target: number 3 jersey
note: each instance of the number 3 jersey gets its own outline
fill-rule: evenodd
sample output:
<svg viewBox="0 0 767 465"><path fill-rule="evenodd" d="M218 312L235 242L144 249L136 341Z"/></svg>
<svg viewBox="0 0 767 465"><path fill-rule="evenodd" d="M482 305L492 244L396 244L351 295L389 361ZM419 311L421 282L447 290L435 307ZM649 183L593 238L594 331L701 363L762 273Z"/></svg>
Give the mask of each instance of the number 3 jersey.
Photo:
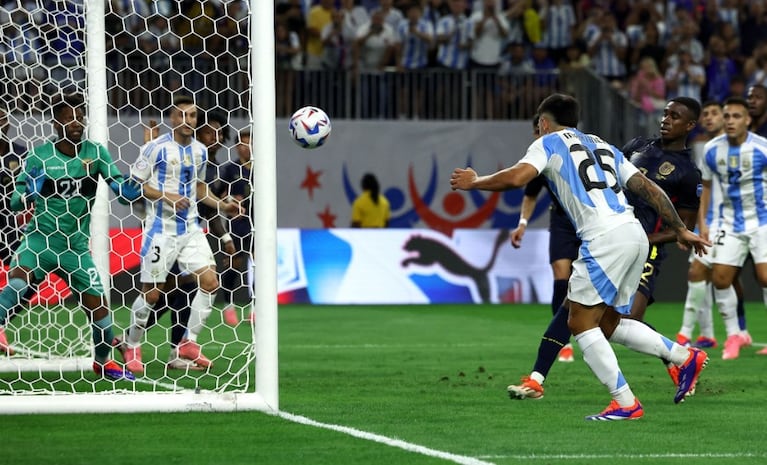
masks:
<svg viewBox="0 0 767 465"><path fill-rule="evenodd" d="M76 156L72 157L57 151L53 141L35 147L26 157L23 170L16 181L12 205L19 208L21 197L26 191L26 182L29 172L34 169L39 170L45 177L40 195L34 202L34 214L27 226L25 234L38 233L46 236L51 246L64 248L82 246L88 247L90 235L91 207L94 202L99 175L108 182L122 179L122 175L114 164L111 156L105 147L99 144L85 140L80 145Z"/></svg>
<svg viewBox="0 0 767 465"><path fill-rule="evenodd" d="M721 222L720 229L735 233L752 232L767 223L767 206L765 202L765 194L767 187L765 176L767 168L767 139L749 132L746 141L738 146L730 146L726 135L718 136L707 143L704 147L704 157L701 166L703 180L711 180L716 177L721 187L722 201L718 215ZM712 189L716 187L716 182L712 182Z"/></svg>
<svg viewBox="0 0 767 465"><path fill-rule="evenodd" d="M205 172L204 168L207 158L207 150L203 144L193 138L189 145L183 146L174 140L171 133L167 133L149 142L142 147L138 158L131 168L131 175L151 187L165 193L177 194L190 200L188 209L178 211L170 204L161 200L148 201L144 226L145 231L151 234L180 235L200 229L196 190L198 182L204 182Z"/></svg>
<svg viewBox="0 0 767 465"><path fill-rule="evenodd" d="M575 226L577 234L582 240L587 241L608 231L621 224L632 222L636 222L632 208L628 203L621 187L625 187L626 181L637 172L637 168L627 161L621 151L594 135L585 134L575 129L565 129L541 137L531 144L526 154L519 162L534 165L538 172L547 178L551 190L557 198Z"/></svg>

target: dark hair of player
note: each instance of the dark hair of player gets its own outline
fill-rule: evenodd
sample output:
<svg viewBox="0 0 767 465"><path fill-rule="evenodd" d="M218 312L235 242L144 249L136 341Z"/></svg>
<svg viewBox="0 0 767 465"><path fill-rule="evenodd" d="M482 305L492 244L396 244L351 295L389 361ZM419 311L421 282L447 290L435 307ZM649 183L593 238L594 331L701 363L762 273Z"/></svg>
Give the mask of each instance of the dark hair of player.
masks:
<svg viewBox="0 0 767 465"><path fill-rule="evenodd" d="M369 173L364 174L361 182L361 186L363 190L369 190L374 203L378 204L379 197L380 191L380 186L377 179L374 174Z"/></svg>
<svg viewBox="0 0 767 465"><path fill-rule="evenodd" d="M558 125L565 127L577 127L579 120L580 107L577 100L573 97L559 93L554 93L543 100L540 104L537 110L538 115L546 114L551 116Z"/></svg>
<svg viewBox="0 0 767 465"><path fill-rule="evenodd" d="M688 97L680 96L681 97L676 97L670 100L670 102L674 102L683 105L689 109L692 114L692 119L696 121L699 119L701 111L701 105L696 99Z"/></svg>

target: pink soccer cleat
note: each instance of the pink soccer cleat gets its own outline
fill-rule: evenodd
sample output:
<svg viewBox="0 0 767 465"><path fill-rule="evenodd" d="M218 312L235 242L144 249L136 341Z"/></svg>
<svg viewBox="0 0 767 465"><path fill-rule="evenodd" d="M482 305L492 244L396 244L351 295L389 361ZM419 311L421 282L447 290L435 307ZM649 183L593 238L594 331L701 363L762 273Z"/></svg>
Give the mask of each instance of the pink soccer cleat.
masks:
<svg viewBox="0 0 767 465"><path fill-rule="evenodd" d="M746 342L740 334L734 334L729 336L725 342L722 357L723 360L729 360L738 358L741 347L745 345Z"/></svg>
<svg viewBox="0 0 767 465"><path fill-rule="evenodd" d="M15 354L15 352L8 342L6 334L4 328L0 326L0 352L3 352L10 356Z"/></svg>
<svg viewBox="0 0 767 465"><path fill-rule="evenodd" d="M179 344L177 349L179 358L189 360L195 363L197 366L205 368L211 368L213 365L211 361L201 353L201 349L198 343L184 338L180 344Z"/></svg>
<svg viewBox="0 0 767 465"><path fill-rule="evenodd" d="M239 319L235 307L232 305L228 305L223 311L223 319L226 324L230 326L235 326L239 323Z"/></svg>

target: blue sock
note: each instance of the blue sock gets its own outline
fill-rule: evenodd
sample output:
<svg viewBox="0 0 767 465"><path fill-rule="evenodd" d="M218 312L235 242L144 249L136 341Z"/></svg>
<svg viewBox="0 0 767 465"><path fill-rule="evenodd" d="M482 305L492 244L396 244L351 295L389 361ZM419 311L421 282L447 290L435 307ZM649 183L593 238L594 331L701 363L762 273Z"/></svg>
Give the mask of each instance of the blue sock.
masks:
<svg viewBox="0 0 767 465"><path fill-rule="evenodd" d="M98 362L103 364L109 360L112 349L111 343L114 337L112 327L112 319L110 314L101 319L92 323L93 339L95 351L95 360Z"/></svg>
<svg viewBox="0 0 767 465"><path fill-rule="evenodd" d="M552 319L539 345L538 353L533 370L539 372L546 378L550 369L556 360L559 352L569 341L571 333L567 323L569 313L567 308L561 306Z"/></svg>
<svg viewBox="0 0 767 465"><path fill-rule="evenodd" d="M186 332L189 319L191 312L191 300L197 288L197 282L189 282L180 284L178 290L174 292L174 298L170 300L169 305L172 311L171 346L176 347L182 340Z"/></svg>
<svg viewBox="0 0 767 465"><path fill-rule="evenodd" d="M19 303L26 291L28 284L23 279L17 278L11 278L5 288L0 293L0 326L4 325L9 314Z"/></svg>
<svg viewBox="0 0 767 465"><path fill-rule="evenodd" d="M744 300L742 298L738 298L737 305L737 315L739 328L743 331L747 329L746 323L745 310Z"/></svg>
<svg viewBox="0 0 767 465"><path fill-rule="evenodd" d="M568 285L568 280L566 279L563 280L559 279L554 281L554 285L551 305L552 311L552 315L556 315L557 312L561 306L565 299L567 295Z"/></svg>

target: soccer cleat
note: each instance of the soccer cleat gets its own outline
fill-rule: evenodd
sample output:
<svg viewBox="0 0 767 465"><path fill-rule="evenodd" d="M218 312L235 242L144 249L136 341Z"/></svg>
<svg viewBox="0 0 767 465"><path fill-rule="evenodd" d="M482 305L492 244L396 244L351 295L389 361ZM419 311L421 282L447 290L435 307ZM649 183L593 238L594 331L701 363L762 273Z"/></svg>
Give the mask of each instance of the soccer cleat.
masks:
<svg viewBox="0 0 767 465"><path fill-rule="evenodd" d="M200 346L195 342L184 338L178 347L178 358L190 360L200 367L205 368L211 368L213 364L209 359L202 354Z"/></svg>
<svg viewBox="0 0 767 465"><path fill-rule="evenodd" d="M734 334L729 336L726 340L724 344L724 349L722 355L722 360L729 360L738 358L739 356L740 349L746 342L740 334Z"/></svg>
<svg viewBox="0 0 767 465"><path fill-rule="evenodd" d="M718 343L716 339L703 336L699 336L694 343L694 347L699 348L714 348L718 347Z"/></svg>
<svg viewBox="0 0 767 465"><path fill-rule="evenodd" d="M756 354L761 355L767 355L767 347L765 347L760 350L756 352Z"/></svg>
<svg viewBox="0 0 767 465"><path fill-rule="evenodd" d="M701 372L706 366L709 360L707 353L697 348L693 348L689 350L689 356L685 363L679 367L679 379L678 388L674 398L675 404L683 401L686 395L695 389L697 381Z"/></svg>
<svg viewBox="0 0 767 465"><path fill-rule="evenodd" d="M236 326L239 322L239 321L235 307L232 305L228 305L223 311L223 319L226 324L230 326Z"/></svg>
<svg viewBox="0 0 767 465"><path fill-rule="evenodd" d="M679 369L680 368L675 365L671 364L667 366L667 370L675 386L678 386L679 382Z"/></svg>
<svg viewBox="0 0 767 465"><path fill-rule="evenodd" d="M510 398L522 400L525 399L539 399L543 398L544 389L543 389L542 385L528 376L525 376L521 379L523 384L517 385L509 385L507 388Z"/></svg>
<svg viewBox="0 0 767 465"><path fill-rule="evenodd" d="M678 333L676 337L676 343L680 345L685 347L689 347L691 343L691 339L688 337L680 333Z"/></svg>
<svg viewBox="0 0 767 465"><path fill-rule="evenodd" d="M110 360L103 364L96 361L93 362L93 369L96 374L112 380L130 380L128 381L136 380L134 374L126 368L120 367L117 363L112 360Z"/></svg>
<svg viewBox="0 0 767 465"><path fill-rule="evenodd" d="M574 353L573 348L571 344L566 344L560 351L558 357L558 362L574 362Z"/></svg>
<svg viewBox="0 0 767 465"><path fill-rule="evenodd" d="M171 349L169 360L167 364L167 369L190 370L199 371L206 369L203 367L198 365L193 361L185 359L179 357L177 349L173 348L175 349Z"/></svg>
<svg viewBox="0 0 767 465"><path fill-rule="evenodd" d="M5 332L4 328L0 326L0 352L3 352L10 356L15 354L15 352L8 342Z"/></svg>
<svg viewBox="0 0 767 465"><path fill-rule="evenodd" d="M112 342L112 345L118 349L122 357L126 367L129 370L133 373L144 373L144 366L142 362L141 346L136 346L135 348L131 348L118 337L115 337Z"/></svg>
<svg viewBox="0 0 767 465"><path fill-rule="evenodd" d="M753 341L752 337L748 331L748 330L742 330L740 334L740 335L743 341L741 347L747 346L751 346L753 342Z"/></svg>
<svg viewBox="0 0 767 465"><path fill-rule="evenodd" d="M643 408L637 398L633 405L629 407L621 407L615 399L599 414L586 416L585 419L592 421L607 421L630 420L635 420L641 418L643 415Z"/></svg>

